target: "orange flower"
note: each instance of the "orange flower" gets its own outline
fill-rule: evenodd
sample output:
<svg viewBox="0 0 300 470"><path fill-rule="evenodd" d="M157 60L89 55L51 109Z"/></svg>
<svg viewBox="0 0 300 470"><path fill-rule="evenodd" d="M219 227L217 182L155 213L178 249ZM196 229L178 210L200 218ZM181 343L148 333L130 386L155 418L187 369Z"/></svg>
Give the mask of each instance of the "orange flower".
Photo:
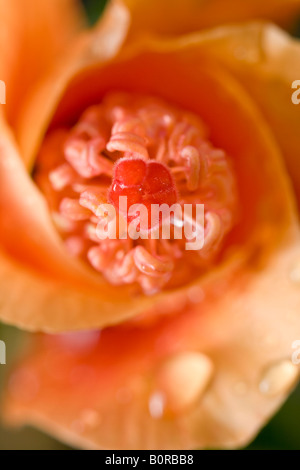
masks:
<svg viewBox="0 0 300 470"><path fill-rule="evenodd" d="M67 43L78 23L76 14L62 24L67 53L55 68L53 61L57 49L50 23L55 22L55 38L59 33L63 1L58 8L53 1L45 20L43 45L30 36L26 17L21 24L14 15L7 36L15 37L15 21L26 51L22 52L13 47L9 62L4 60L3 77L10 88L6 115L2 114L0 140L1 155L0 216L1 238L0 269L2 298L0 316L3 320L31 330L49 332L103 328L103 332L37 338L33 350L10 379L5 413L11 422L31 422L59 434L63 439L88 448L159 448L228 447L241 445L250 439L277 408L298 379L298 368L291 363L292 345L300 332L299 309L299 227L296 198L300 197L300 174L297 162L299 113L291 101L292 85L300 67L300 46L274 25L259 22L223 27L189 35L168 37L175 34L240 19L271 17L284 20L299 8L299 2L242 2L207 1L198 18L190 2L178 2L144 2L112 3L96 29L82 33L69 49ZM108 197L115 206L115 197L123 188L132 201L204 202L208 210L205 221L206 236L203 251L186 253L178 240L152 245L141 240L130 244L98 242L96 228L99 204ZM17 77L27 50L32 64L20 87ZM42 51L48 50L45 62L39 60ZM160 7L163 20L157 19Z"/></svg>

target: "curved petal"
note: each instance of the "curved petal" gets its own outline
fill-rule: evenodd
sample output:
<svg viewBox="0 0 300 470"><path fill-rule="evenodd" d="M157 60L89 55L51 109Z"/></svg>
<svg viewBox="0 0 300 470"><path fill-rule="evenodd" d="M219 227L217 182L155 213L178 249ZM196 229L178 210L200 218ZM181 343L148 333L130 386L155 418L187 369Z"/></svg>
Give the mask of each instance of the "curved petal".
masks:
<svg viewBox="0 0 300 470"><path fill-rule="evenodd" d="M123 6L113 1L105 11L98 23L91 32L85 32L79 35L77 39L73 44L63 62L60 62L52 73L47 76L40 87L36 87L28 95L24 101L24 105L16 122L16 135L21 151L22 157L28 167L30 168L36 152L46 130L52 115L69 81L81 70L96 63L101 64L113 59L118 53L127 35L130 21L128 10Z"/></svg>
<svg viewBox="0 0 300 470"><path fill-rule="evenodd" d="M16 115L20 109L25 96L52 67L59 57L74 38L83 25L84 21L83 11L81 11L79 1L75 0L42 0L37 2L33 0L14 0L8 1L0 0L0 75L7 85L7 99L6 112L11 123L15 123Z"/></svg>
<svg viewBox="0 0 300 470"><path fill-rule="evenodd" d="M213 55L235 75L251 95L256 103L261 109L272 130L280 146L293 182L298 201L300 205L300 170L299 159L300 137L299 129L300 123L300 106L297 99L299 92L292 86L295 81L299 80L300 74L300 40L295 40L275 26L267 24L251 24L247 26L235 26L212 31L203 38L203 46L209 55ZM295 104L292 100L292 96L296 92Z"/></svg>
<svg viewBox="0 0 300 470"><path fill-rule="evenodd" d="M248 269L246 259L253 257L266 259L274 253L289 227L295 225L294 206L287 178L271 135L256 107L236 81L216 64L205 58L205 41L202 37L188 38L170 42L147 42L134 48L130 47L112 61L104 54L102 47L107 41L105 22L102 31L96 29L91 35L87 35L56 86L48 96L50 101L43 107L44 117L41 113L40 101L33 103L31 110L27 115L28 122L38 122L37 131L29 146L35 147L42 134L41 130L50 125L59 125L77 117L86 106L100 100L105 92L112 89L122 89L146 92L161 96L201 115L211 129L213 142L228 152L234 159L237 173L243 213L238 229L232 236L231 243L238 247L236 253L242 271ZM82 265L78 270L79 282L74 283L73 262L66 254L60 258L61 254L54 245L55 234L51 234L50 223L44 224L46 213L42 217L35 217L37 230L48 231L47 243L41 243L39 250L50 250L52 262L48 263L49 256L45 256L42 267L48 278L55 277L61 282L62 276L69 296L80 296L80 301L72 311L64 303L57 281L52 284L52 301L44 308L45 291L41 289L41 298L29 294L28 308L19 308L18 299L6 298L1 313L3 319L30 329L41 329L45 331L60 331L70 329L98 328L119 322L144 310L146 306L174 296L174 291L148 299L137 297L128 289L114 288L95 280L88 287ZM39 275L41 268L36 263L41 261L33 234L24 229L28 215L28 209L24 213L24 220L20 215L24 202L18 195L18 177L32 193L34 186L19 163L14 179L6 169L6 192L3 197L3 214L10 212L9 224L2 231L2 242L6 250L18 261L26 253L25 265ZM126 30L126 22L121 14L124 29L116 36L115 49L110 53L115 54ZM38 207L45 211L45 205L35 188L34 193L39 200ZM14 232L22 235L16 244Z"/></svg>
<svg viewBox="0 0 300 470"><path fill-rule="evenodd" d="M300 13L300 4L299 0L266 0L264 1L256 0L146 0L122 0L122 3L129 7L132 17L131 35L148 32L154 32L160 34L168 34L168 35L188 33L221 25L237 22L262 19L274 21L283 26L296 19L296 15Z"/></svg>
<svg viewBox="0 0 300 470"><path fill-rule="evenodd" d="M130 296L127 289L116 289L107 284L84 265L69 255L54 228L45 202L27 173L20 159L11 134L3 122L0 125L0 240L1 244L0 257L0 296L1 300L0 315L1 319L29 330L59 331L89 327L91 322L98 326L104 323L114 323L125 319L135 313L136 309L148 304L148 299L138 299Z"/></svg>
<svg viewBox="0 0 300 470"><path fill-rule="evenodd" d="M68 329L86 328L90 326L91 318L95 317L93 323L99 327L106 317L109 323L126 319L130 310L132 315L137 308L143 308L143 304L148 305L148 300L129 298L128 290L113 289L87 269L80 263L68 256L51 222L48 209L41 195L33 183L22 162L12 136L3 119L1 119L0 126L1 169L0 176L1 181L0 188L1 254L0 270L1 284L1 319L29 330L60 331ZM101 40L100 48L109 42L113 35L112 19L107 18L102 27L95 30L95 37ZM113 54L116 50L106 48L105 55ZM110 314L118 312L119 320ZM35 128L29 118L30 128ZM40 110L47 106L40 103Z"/></svg>
<svg viewBox="0 0 300 470"><path fill-rule="evenodd" d="M230 283L230 289L222 280L214 286L214 290L206 292L207 300L195 305L187 299L182 311L152 325L127 324L102 331L100 336L94 332L60 337L42 337L33 340L31 351L20 363L10 378L6 395L5 414L8 423L16 425L33 424L76 446L90 449L157 449L230 448L245 445L276 410L299 379L299 366L292 364L293 343L299 339L300 325L299 267L300 253L298 233L293 233L264 271L252 265L255 275L251 276L247 273ZM298 281L290 274L298 261Z"/></svg>

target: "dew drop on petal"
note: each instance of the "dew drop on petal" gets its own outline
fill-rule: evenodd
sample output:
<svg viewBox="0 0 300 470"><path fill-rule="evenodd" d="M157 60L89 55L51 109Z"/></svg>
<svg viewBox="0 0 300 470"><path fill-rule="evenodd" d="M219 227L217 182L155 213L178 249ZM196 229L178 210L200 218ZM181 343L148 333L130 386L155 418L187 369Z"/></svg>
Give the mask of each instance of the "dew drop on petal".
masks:
<svg viewBox="0 0 300 470"><path fill-rule="evenodd" d="M94 331L83 331L77 332L65 333L58 335L59 340L61 345L67 348L71 351L78 352L88 352L94 349L98 342L101 334L100 330Z"/></svg>
<svg viewBox="0 0 300 470"><path fill-rule="evenodd" d="M291 390L296 383L299 376L299 370L291 361L286 359L287 360L282 360L272 365L265 371L261 380L259 384L259 389L261 393L267 396L276 396L287 392Z"/></svg>
<svg viewBox="0 0 300 470"><path fill-rule="evenodd" d="M188 298L191 303L197 303L195 304L202 302L205 298L205 294L202 288L198 286L192 286L188 291Z"/></svg>
<svg viewBox="0 0 300 470"><path fill-rule="evenodd" d="M154 392L150 397L148 405L150 414L152 418L157 419L161 418L163 416L165 407L165 398L162 392Z"/></svg>
<svg viewBox="0 0 300 470"><path fill-rule="evenodd" d="M200 353L192 352L178 354L165 362L157 373L156 380L157 389L161 391L166 401L165 406L166 410L176 413L180 413L198 402L206 390L212 377L214 368L211 360L206 356Z"/></svg>
<svg viewBox="0 0 300 470"><path fill-rule="evenodd" d="M94 428L100 423L101 419L100 415L99 415L98 411L97 411L93 409L86 409L82 411L80 419L85 426L86 427L90 428Z"/></svg>
<svg viewBox="0 0 300 470"><path fill-rule="evenodd" d="M72 421L70 426L72 431L78 434L82 434L89 430L95 429L101 422L101 416L98 411L95 410L91 408L87 408L82 410L78 418Z"/></svg>
<svg viewBox="0 0 300 470"><path fill-rule="evenodd" d="M294 265L294 266L290 272L289 276L291 281L297 284L300 284L300 264L298 261L298 263Z"/></svg>

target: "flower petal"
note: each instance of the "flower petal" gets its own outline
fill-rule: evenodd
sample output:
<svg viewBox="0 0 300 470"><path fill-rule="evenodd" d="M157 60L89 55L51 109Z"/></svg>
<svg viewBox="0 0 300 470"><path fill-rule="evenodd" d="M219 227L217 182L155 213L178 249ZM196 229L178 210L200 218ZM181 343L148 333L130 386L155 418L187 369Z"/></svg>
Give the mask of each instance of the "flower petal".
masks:
<svg viewBox="0 0 300 470"><path fill-rule="evenodd" d="M299 310L300 306L299 283L292 280L291 271L300 260L299 234L292 234L264 271L252 266L255 275L244 274L233 282L224 283L225 272L212 291L206 291L207 300L195 305L187 300L180 313L152 325L127 324L105 330L95 340L95 333L86 333L81 336L43 337L33 340L31 351L20 363L10 378L6 397L5 414L8 422L15 425L32 424L57 436L70 444L90 449L157 449L230 448L245 445L258 431L271 414L275 412L299 379L299 368L291 362L293 341L299 339L300 323ZM178 387L184 379L185 387Z"/></svg>
<svg viewBox="0 0 300 470"><path fill-rule="evenodd" d="M14 0L8 1L0 0L0 19L1 23L0 30L0 75L7 85L7 100L6 111L10 122L15 122L18 113L27 94L37 83L53 66L67 46L77 33L83 24L84 17L77 0L42 0L38 2L31 0Z"/></svg>
<svg viewBox="0 0 300 470"><path fill-rule="evenodd" d="M134 299L127 290L119 288L116 295L116 289L106 283L81 263L68 254L53 225L46 203L27 173L15 147L11 133L2 121L0 128L0 239L1 246L0 255L0 296L1 300L0 315L1 319L29 330L60 331L68 329L88 328L91 322L98 326L107 322L121 321L133 314L135 309L143 305L143 301L148 304L147 299Z"/></svg>
<svg viewBox="0 0 300 470"><path fill-rule="evenodd" d="M102 64L114 58L118 53L127 35L129 26L129 14L126 8L118 3L112 2L106 9L99 22L90 32L86 31L79 35L68 51L68 55L48 75L42 83L40 87L37 87L28 95L20 114L16 122L16 132L18 143L20 147L23 160L29 168L32 166L32 161L51 119L51 115L64 92L68 83L79 71L96 63Z"/></svg>
<svg viewBox="0 0 300 470"><path fill-rule="evenodd" d="M254 23L249 25L230 27L212 31L203 39L205 48L208 54L213 55L235 75L251 95L256 103L261 109L273 132L279 144L293 182L299 205L300 203L300 172L299 159L300 137L299 129L300 123L300 107L292 102L292 95L296 90L292 88L292 83L300 78L300 41L293 39L274 25Z"/></svg>
<svg viewBox="0 0 300 470"><path fill-rule="evenodd" d="M146 0L122 0L123 4L127 5L132 15L132 20L131 33L135 34L149 32L155 32L161 34L180 34L187 33L230 23L259 19L272 20L281 25L286 25L293 20L295 20L295 15L300 14L300 4L299 0L266 0L264 1L256 0Z"/></svg>
<svg viewBox="0 0 300 470"><path fill-rule="evenodd" d="M103 35L97 30L86 38L84 47L63 76L59 85L51 96L44 118L36 120L43 128L52 121L52 125L60 125L79 115L87 105L100 101L105 92L112 89L134 90L161 96L202 116L211 130L213 142L218 146L225 149L234 160L243 211L242 218L237 229L232 235L230 243L238 247L236 254L242 271L248 270L246 258L260 252L265 260L278 250L284 233L296 224L294 204L285 170L280 160L276 146L264 121L249 97L233 78L215 63L206 57L206 37L198 36L167 42L150 41L125 50L113 61L103 62ZM60 269L63 264L62 273L68 272L65 282L69 287L63 296L58 282L52 284L52 299L44 310L44 294L41 299L29 295L28 307L32 313L11 299L5 299L1 314L6 321L16 323L30 329L41 329L45 331L59 331L71 329L98 328L116 323L145 310L146 306L174 296L175 292L167 292L147 300L143 297L135 297L130 290L110 287L99 280L101 287L95 289L95 281L91 283L88 294L86 279L78 291L78 282L72 287L72 262L65 253L60 261L58 251L49 265L46 256L43 269L52 267L52 280L54 272L61 283ZM2 230L2 236L17 261L24 252L23 236L27 234L26 263L29 269L36 269L35 263L42 258L35 254L35 243L33 238L28 237L28 229L24 231L28 210L24 212L24 221L19 216L23 202L13 180L18 181L6 172L7 190L2 201L8 201L3 209L4 213L12 206L9 227ZM17 254L10 240L17 240L12 235L12 226L20 235L20 248ZM73 299L74 308L70 309L63 299L67 296ZM24 168L18 168L18 176L29 180ZM43 229L43 215L36 220L39 231ZM38 108L34 105L31 114L26 115L30 122ZM43 242L39 249L47 250L47 244ZM40 202L39 206L45 210L45 204ZM38 139L43 134L39 128ZM36 142L36 136L31 142Z"/></svg>

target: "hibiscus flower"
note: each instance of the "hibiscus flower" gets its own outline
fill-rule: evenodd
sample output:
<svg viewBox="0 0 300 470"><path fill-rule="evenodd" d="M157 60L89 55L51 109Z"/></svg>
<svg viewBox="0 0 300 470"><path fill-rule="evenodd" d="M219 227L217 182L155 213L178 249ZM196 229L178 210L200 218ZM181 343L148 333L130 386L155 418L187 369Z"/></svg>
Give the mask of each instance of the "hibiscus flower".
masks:
<svg viewBox="0 0 300 470"><path fill-rule="evenodd" d="M271 19L284 25L300 7L299 1L250 2L224 1L144 1L112 2L95 28L80 32L81 14L74 2L34 2L27 0L22 11L15 0L0 6L7 14L4 33L0 38L0 70L7 85L7 105L1 108L0 136L1 320L28 330L52 334L37 336L24 360L16 368L7 387L5 417L12 423L32 423L59 435L62 439L85 448L179 449L240 446L249 441L293 389L299 377L299 369L292 361L293 345L300 332L299 216L300 172L297 162L299 143L299 110L292 102L292 83L300 72L300 45L275 25L263 21L243 22L255 19ZM184 239L178 240L173 232L168 239L131 238L102 239L98 229L105 216L100 205L110 203L125 222L127 236L132 219L119 205L119 196L126 196L131 204L204 204L204 243L200 250L186 251ZM191 218L186 225L194 228L197 221Z"/></svg>

